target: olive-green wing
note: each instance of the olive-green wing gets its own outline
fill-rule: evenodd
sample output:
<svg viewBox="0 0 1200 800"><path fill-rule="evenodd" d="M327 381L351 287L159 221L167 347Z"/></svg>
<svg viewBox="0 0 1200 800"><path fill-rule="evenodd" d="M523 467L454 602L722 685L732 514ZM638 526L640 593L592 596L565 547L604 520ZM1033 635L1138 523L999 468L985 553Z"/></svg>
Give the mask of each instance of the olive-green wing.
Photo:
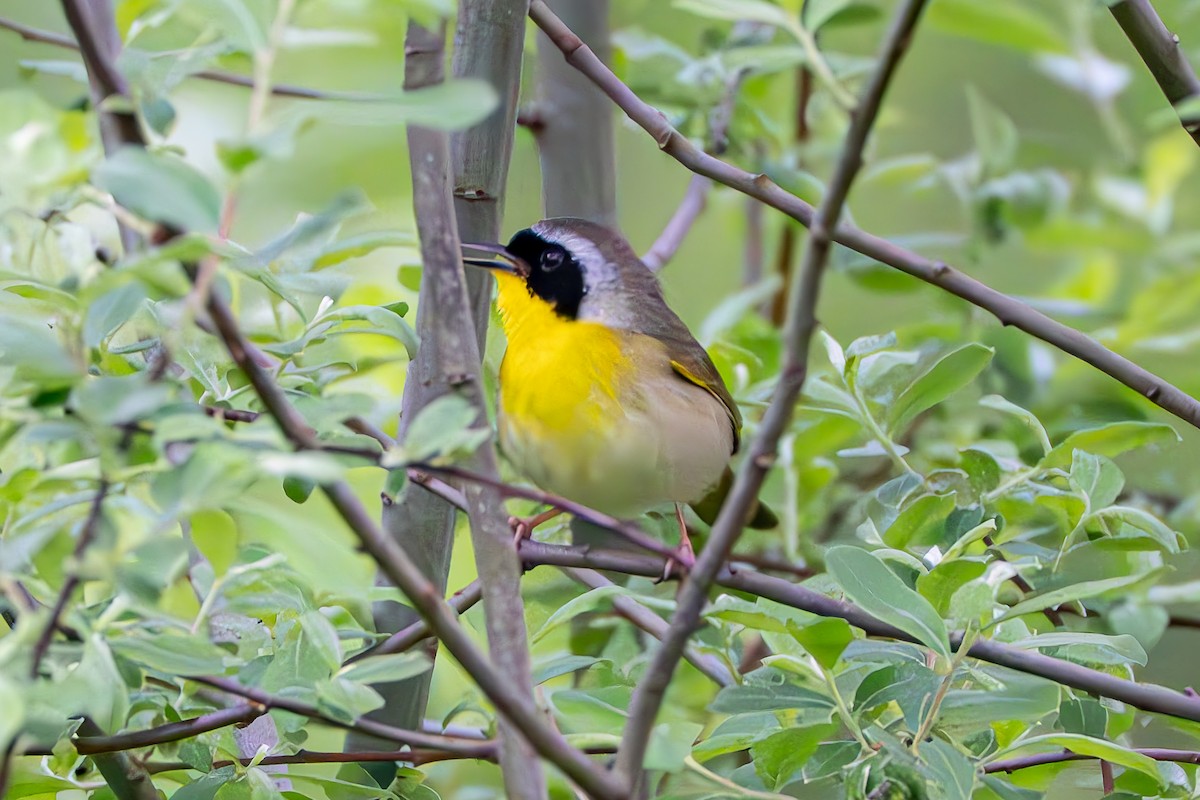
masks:
<svg viewBox="0 0 1200 800"><path fill-rule="evenodd" d="M694 348L699 351L699 355L692 353L690 348L678 348L677 352L671 352L670 342L667 347L671 356L670 363L675 373L687 381L706 390L724 406L729 419L733 435L733 445L731 454L738 451L740 442L741 416L736 404L712 362L699 344L693 341Z"/></svg>

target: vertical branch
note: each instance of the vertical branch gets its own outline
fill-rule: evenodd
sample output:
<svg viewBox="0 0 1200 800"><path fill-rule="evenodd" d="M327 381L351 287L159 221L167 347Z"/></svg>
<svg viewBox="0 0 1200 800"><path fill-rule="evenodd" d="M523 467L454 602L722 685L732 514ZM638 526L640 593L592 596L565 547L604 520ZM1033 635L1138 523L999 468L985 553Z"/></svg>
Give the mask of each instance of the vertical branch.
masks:
<svg viewBox="0 0 1200 800"><path fill-rule="evenodd" d="M480 380L479 332L484 326L473 327L452 195L458 195L457 210L470 221L474 232L494 239L499 225L499 199L506 170L481 159L480 133L462 137L456 143L463 180L452 180L450 144L444 132L410 126L408 136L417 222L420 231L423 271L417 323L423 335L424 362L412 368L420 389L405 405L406 412L415 411L416 401L456 390L473 403L481 420L486 418ZM468 485L463 488L482 591L491 659L516 695L533 707L532 677L520 588L521 566L505 520L500 492L488 485ZM500 763L508 796L536 799L547 795L544 774L533 749L507 719L500 720ZM429 30L410 22L406 46L406 89L412 90L442 82L445 30ZM413 533L424 534L424 541L406 540L407 548L439 548L437 553L423 552L428 562L439 570L435 578L440 593L444 593L453 509L445 505L446 528L411 532L399 529L406 537ZM464 14L488 13L523 30L525 6L503 8L496 4L466 4ZM486 474L496 474L495 451L489 443L476 452L472 467ZM517 48L502 46L496 51L518 71L521 37L495 36L496 42L517 42ZM461 38L464 49L481 21L474 16ZM460 68L481 69L485 61L461 57ZM510 125L514 110L502 112L499 123ZM484 303L491 298L482 293L477 299ZM480 179L467 184L468 177Z"/></svg>
<svg viewBox="0 0 1200 800"><path fill-rule="evenodd" d="M631 700L628 721L617 758L617 771L635 787L644 783L642 760L668 685L689 638L699 624L708 591L744 527L766 474L776 459L777 443L790 421L807 373L809 345L817 324L816 307L836 227L851 186L862 164L862 153L888 85L906 48L926 0L907 0L901 6L883 44L877 66L863 90L862 96L853 114L830 185L814 217L801 266L800 278L789 291L788 318L785 330L785 356L779 384L702 553L682 585L670 627Z"/></svg>
<svg viewBox="0 0 1200 800"><path fill-rule="evenodd" d="M545 216L577 216L611 226L617 225L614 128L611 105L597 86L563 60L556 45L539 31L538 38L538 90L536 134L542 173ZM549 4L571 29L607 64L611 59L609 19L609 0L550 0Z"/></svg>
<svg viewBox="0 0 1200 800"><path fill-rule="evenodd" d="M501 100L498 109L482 123L450 137L454 206L459 235L466 241L493 242L499 239L503 197L514 133L527 0L464 0L460 5L452 68L457 77L477 77L491 82ZM431 492L411 490L400 503L384 507L383 527L417 558L423 572L444 594L451 560L456 516L455 509ZM402 405L401 436L417 413L432 401L452 390L462 374L477 374L479 360L468 361L461 343L440 335L436 329L440 306L427 300L424 286L417 310L417 330L424 344L409 368ZM432 673L428 672L404 681L377 687L388 701L375 717L399 727L416 727L425 713ZM485 270L470 270L465 277L477 354L484 352L493 282ZM407 80L410 86L440 81L443 47L431 41L437 52L407 52L411 68ZM379 631L397 632L412 626L418 618L411 610L388 602L376 608L376 626ZM368 767L380 777L391 770L391 765L378 764ZM346 744L354 750L368 745L353 734ZM430 656L436 651L436 642L429 642Z"/></svg>
<svg viewBox="0 0 1200 800"><path fill-rule="evenodd" d="M480 124L450 136L454 178L454 203L460 236L467 242L495 242L499 238L505 188L514 138L528 0L463 0L459 10L452 67L455 77L488 80L501 100L498 109ZM486 270L472 270L468 277L468 284L475 294L472 299L481 351L486 338L486 323L490 309L492 279ZM487 281L472 281L472 275L482 276Z"/></svg>

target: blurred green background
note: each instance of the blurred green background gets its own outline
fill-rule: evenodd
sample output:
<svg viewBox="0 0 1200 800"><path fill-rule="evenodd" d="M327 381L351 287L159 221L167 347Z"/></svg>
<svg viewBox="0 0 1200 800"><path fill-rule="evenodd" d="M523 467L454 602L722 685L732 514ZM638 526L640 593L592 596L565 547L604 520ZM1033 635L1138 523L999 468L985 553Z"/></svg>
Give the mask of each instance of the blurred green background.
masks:
<svg viewBox="0 0 1200 800"><path fill-rule="evenodd" d="M1129 79L1110 107L1052 79L1029 52L925 25L894 83L870 149L867 170L851 196L850 211L860 227L883 236L936 239L938 246L918 249L943 258L999 290L1040 300L1061 318L1094 333L1195 395L1200 389L1194 343L1200 341L1195 305L1169 309L1151 297L1130 308L1136 292L1151 284L1182 280L1196 275L1200 182L1195 179L1196 149L1173 120L1155 84L1101 3L1065 0L1010 4L1051 23L1075 47L1098 54L1095 70ZM361 189L375 210L348 223L345 232L412 228L412 201L403 129L348 125L318 121L295 140L295 158L259 163L241 181L232 238L251 247L273 238L300 214L317 212L346 189ZM366 92L395 90L402 84L404 18L382 2L300 2L295 25L354 31L353 44L281 51L274 72L275 80L323 89ZM1017 166L1026 176L1047 170L1052 188L1029 203L1051 205L1033 224L1008 223L1001 238L988 240L976 208L935 175L978 149L969 100L972 90L1011 119L1020 135ZM669 301L695 329L722 300L740 289L747 209L742 196L720 188L712 193L703 217L663 275ZM675 209L691 176L639 130L617 115L619 213L624 232L640 252L649 247ZM832 272L821 302L820 320L839 341L885 332L960 303L900 277L882 292L848 269ZM247 89L190 79L171 96L179 116L170 139L219 184L230 184L216 155L216 142L239 136L245 124ZM1078 398L1091 386L1099 402L1133 403L1130 393L1090 368L1033 345L1030 359L1041 372L1027 402L1047 418L1052 435L1100 413L1085 404L1056 405L1066 386ZM613 30L662 37L695 55L707 51L713 30L726 28L659 0L614 0ZM71 53L0 31L0 91L35 91L54 105L71 105L83 96L79 81L20 66L22 61L70 60ZM335 267L354 276L344 302L378 303L413 299L416 252L390 249ZM1197 431L1176 423L1183 444L1121 459L1130 483L1146 491L1188 495L1195 492ZM540 218L540 177L533 135L519 129L509 180L505 236ZM1174 687L1198 683L1194 658L1198 631L1172 628L1153 654L1148 678ZM787 140L794 92L790 72L752 78L746 90L768 116L745 125ZM1157 10L1182 37L1194 63L1200 63L1200 4L1191 0L1158 0ZM818 179L828 175L838 123L820 96L814 110L818 133L803 157ZM845 53L870 55L892 4L880 3L883 13L871 23L831 30L824 44ZM0 16L58 32L66 31L57 3L0 0ZM343 389L400 394L404 362L373 370L368 382L346 381ZM460 701L454 664L440 660L431 715L437 717ZM1152 203L1155 193L1169 198L1168 224L1156 227L1138 214L1138 202ZM770 210L765 213L767 261L771 265L785 220ZM457 547L452 588L473 577L468 547ZM1183 336L1183 346L1141 348L1133 337ZM319 503L291 509L308 523L319 513L336 532L334 517ZM437 780L469 782L469 770L460 765L432 770ZM364 469L357 477L364 498L376 495L382 477ZM326 556L314 542L299 549L314 555L300 570L319 574ZM645 66L620 52L617 68L631 82ZM291 105L308 101L276 98L268 109L268 123ZM1195 556L1181 557L1179 580L1194 574ZM265 504L277 508L278 486L261 488ZM1135 403L1151 419L1174 421L1142 401ZM329 573L366 576L367 564ZM756 168L745 149L732 153L748 169ZM246 73L249 64L230 59L221 66ZM967 314L983 330L995 327L980 314ZM363 340L361 347L384 350L394 344ZM533 574L530 589L555 579Z"/></svg>

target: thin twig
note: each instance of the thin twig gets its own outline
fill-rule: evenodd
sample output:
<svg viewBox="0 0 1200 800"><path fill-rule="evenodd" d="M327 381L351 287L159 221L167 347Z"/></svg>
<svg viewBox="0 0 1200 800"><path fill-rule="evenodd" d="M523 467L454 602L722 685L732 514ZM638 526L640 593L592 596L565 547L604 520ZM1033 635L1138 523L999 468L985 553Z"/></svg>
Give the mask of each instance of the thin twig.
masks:
<svg viewBox="0 0 1200 800"><path fill-rule="evenodd" d="M655 638L661 640L667 635L668 622L632 597L625 595L617 595L612 598L613 609L616 613ZM689 646L684 650L684 659L719 686L729 686L734 680L727 665L717 658ZM574 580L592 589L616 585L595 570L568 568L563 571Z"/></svg>
<svg viewBox="0 0 1200 800"><path fill-rule="evenodd" d="M475 752L475 748L480 744L479 740L397 728L364 718L348 721L331 716L315 706L293 698L275 695L257 688L245 686L230 678L206 676L187 676L186 680L202 684L245 699L263 708L283 710L345 730L355 730L376 738L408 746L450 752Z"/></svg>
<svg viewBox="0 0 1200 800"><path fill-rule="evenodd" d="M889 83L905 51L926 0L907 0L900 8L884 42L876 69L867 82L846 134L842 150L828 188L812 223L798 281L789 294L789 312L784 334L785 351L779 384L714 526L710 538L681 588L669 635L663 641L631 699L628 721L618 755L617 770L635 786L640 782L641 763L669 682L685 645L699 621L711 583L716 578L745 525L767 472L776 460L778 441L791 419L807 373L809 343L816 328L816 310L822 279L832 245L831 233L836 226L853 181L862 165L862 152Z"/></svg>
<svg viewBox="0 0 1200 800"><path fill-rule="evenodd" d="M194 737L206 732L233 725L246 724L268 712L268 706L257 704L241 704L190 719L138 731L106 736L76 736L73 741L76 751L82 755L117 752L154 746Z"/></svg>
<svg viewBox="0 0 1200 800"><path fill-rule="evenodd" d="M404 652L431 635L428 626L422 619L389 636L382 642L359 653L348 659L345 663L350 664L367 657ZM482 595L481 584L476 580L454 594L449 603L460 616L478 603Z"/></svg>
<svg viewBox="0 0 1200 800"><path fill-rule="evenodd" d="M1176 107L1187 100L1200 99L1200 80L1180 44L1179 36L1169 31L1149 0L1121 0L1108 4L1111 13L1153 76L1169 103ZM1181 117L1182 128L1200 145L1200 113L1193 109L1192 113Z"/></svg>
<svg viewBox="0 0 1200 800"><path fill-rule="evenodd" d="M999 292L940 261L931 260L845 222L833 229L833 241L947 291L993 314L1003 324L1018 328L1087 363L1129 387L1188 424L1200 428L1200 401L1140 366L1105 347L1088 335L1055 321L1023 302ZM813 224L814 208L761 175L754 175L702 152L670 125L663 114L639 98L550 13L542 0L531 3L531 18L553 38L569 62L597 83L633 121L655 138L660 148L687 168L762 201L807 226Z"/></svg>
<svg viewBox="0 0 1200 800"><path fill-rule="evenodd" d="M323 90L288 84L277 84L270 86L270 92L275 96L314 100L360 102L378 102L388 99L383 95L355 92L347 92L332 90ZM69 37L49 31L31 27L7 18L0 18L0 29L6 29L18 34L23 40L79 51L79 45ZM253 77L224 71L207 69L191 73L188 77L247 88L252 88L254 83Z"/></svg>
<svg viewBox="0 0 1200 800"><path fill-rule="evenodd" d="M79 571L84 554L95 538L102 516L104 500L109 488L108 480L102 477L96 491L72 553L72 566L57 596L45 626L35 644L32 651L30 669L30 676L35 679L39 676L41 664L56 631L59 619L72 595L81 582Z"/></svg>
<svg viewBox="0 0 1200 800"><path fill-rule="evenodd" d="M508 497L525 499L551 506L619 535L641 548L668 558L674 554L673 550L644 533L636 526L563 497L532 488L508 484L494 477L456 466L440 466L421 463L414 463L409 467L416 470L489 486Z"/></svg>
<svg viewBox="0 0 1200 800"><path fill-rule="evenodd" d="M1035 754L989 762L982 766L983 772L988 774L1001 773L1010 773L1024 769L1062 762L1093 759L1097 756L1075 753L1065 750L1057 752ZM1165 748L1136 748L1135 752L1157 761L1193 764L1200 764L1200 752Z"/></svg>
<svg viewBox="0 0 1200 800"><path fill-rule="evenodd" d="M291 755L271 755L256 761L250 757L237 760L217 760L212 763L212 769L218 769L238 763L245 766L255 763L260 766L372 762L400 762L420 766L443 761L469 759L495 762L498 749L496 740L485 740L477 743L475 750L451 751L418 748L402 750L370 750L330 752L303 750ZM194 769L194 767L184 762L150 762L146 765L151 774Z"/></svg>

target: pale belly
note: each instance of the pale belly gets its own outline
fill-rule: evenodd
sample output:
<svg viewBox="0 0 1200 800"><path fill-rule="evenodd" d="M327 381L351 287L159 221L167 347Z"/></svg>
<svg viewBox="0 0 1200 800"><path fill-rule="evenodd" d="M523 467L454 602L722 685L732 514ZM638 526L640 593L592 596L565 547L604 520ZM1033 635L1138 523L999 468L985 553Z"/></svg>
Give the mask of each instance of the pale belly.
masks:
<svg viewBox="0 0 1200 800"><path fill-rule="evenodd" d="M667 359L644 353L632 356L640 360L639 380L614 381L599 378L607 364L591 365L577 349L569 366L573 379L564 382L562 370L549 371L538 380L522 369L523 385L515 385L511 370L501 369L500 443L507 457L520 472L545 490L618 517L632 517L658 505L673 502L686 503L700 500L721 476L732 451L732 428L722 403L702 388L686 381L674 373Z"/></svg>

